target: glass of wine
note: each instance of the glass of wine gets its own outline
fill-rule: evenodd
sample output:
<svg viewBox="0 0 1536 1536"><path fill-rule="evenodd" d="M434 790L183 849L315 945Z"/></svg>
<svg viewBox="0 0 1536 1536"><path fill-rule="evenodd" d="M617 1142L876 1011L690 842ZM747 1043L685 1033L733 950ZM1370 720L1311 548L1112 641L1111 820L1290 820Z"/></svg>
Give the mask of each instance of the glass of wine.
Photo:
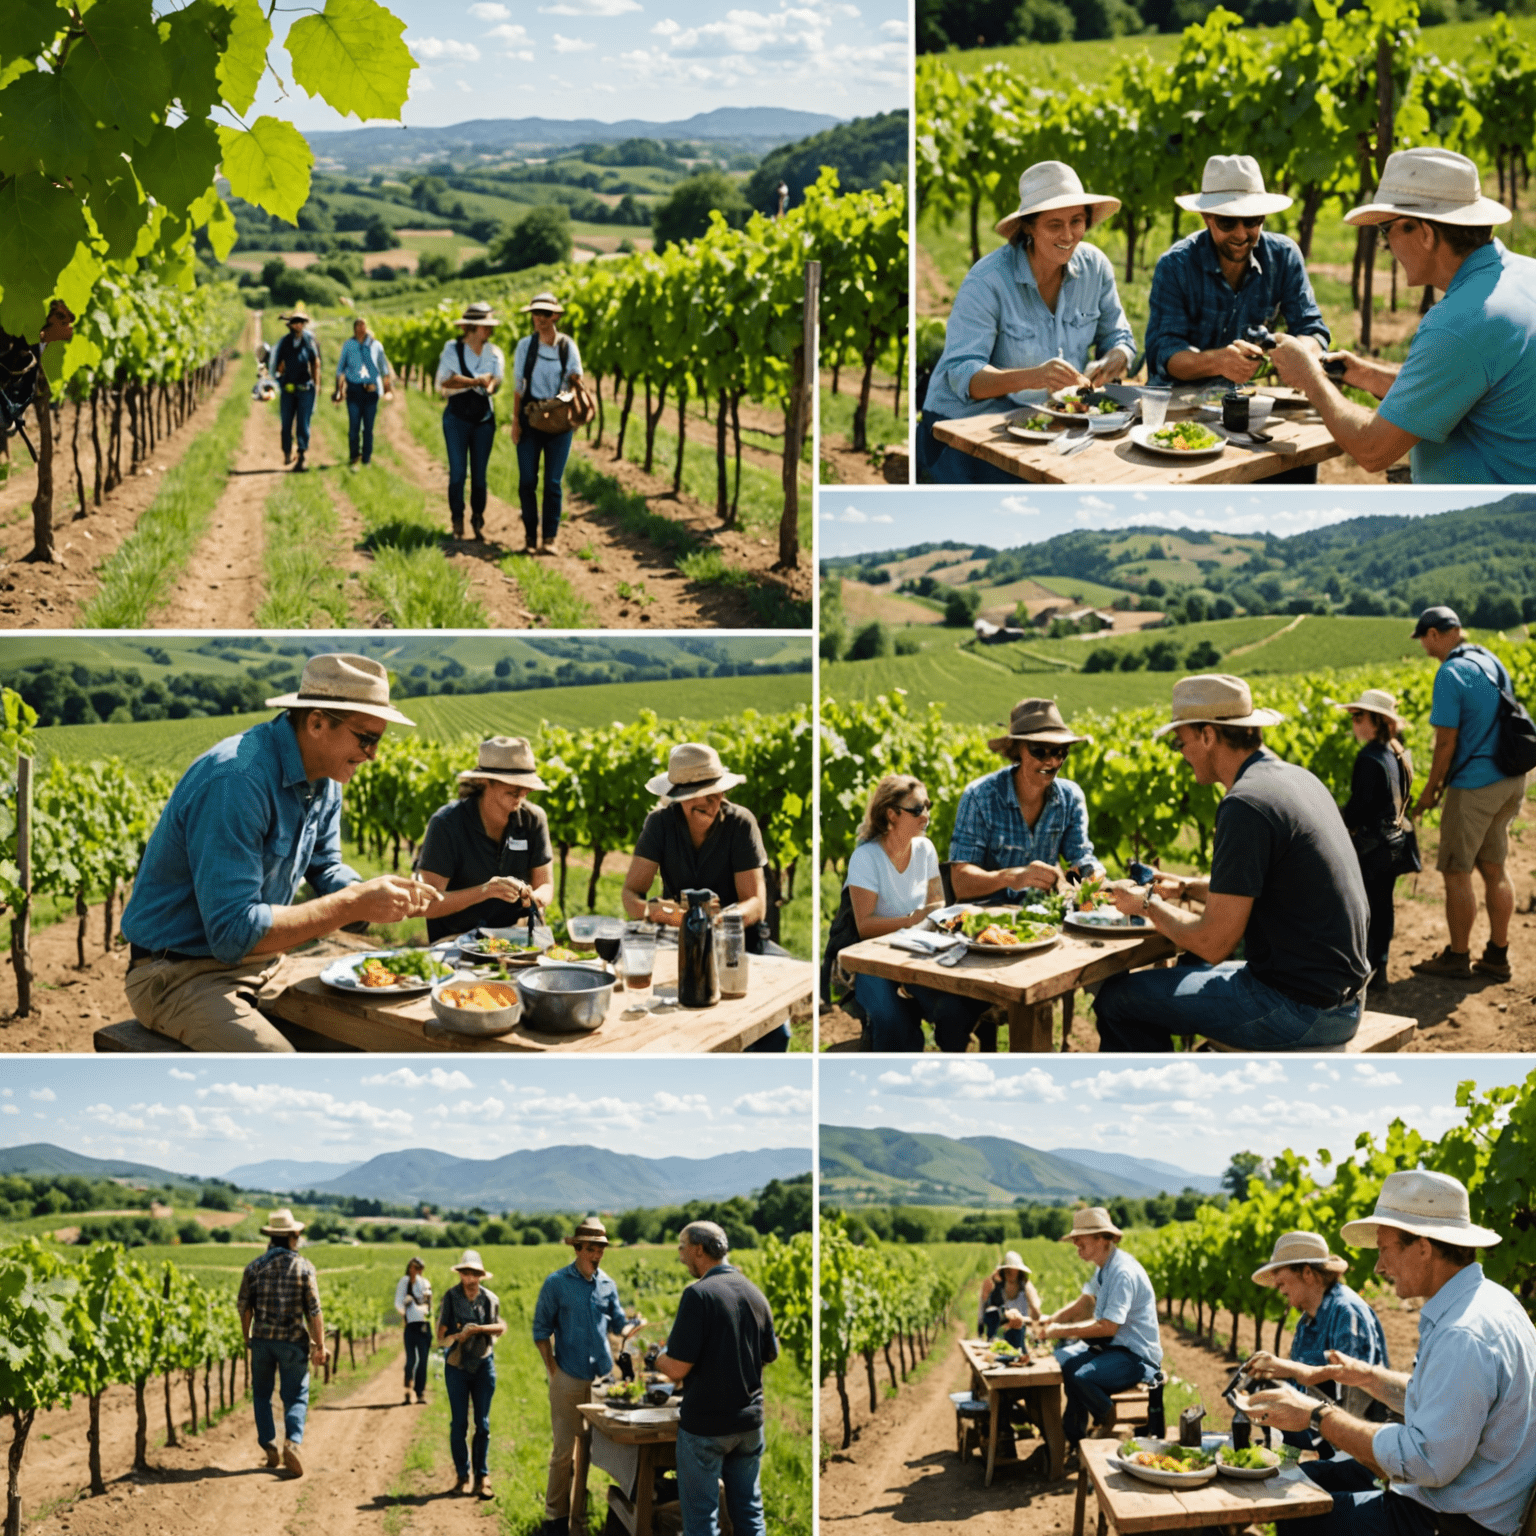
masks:
<svg viewBox="0 0 1536 1536"><path fill-rule="evenodd" d="M611 969L619 958L624 932L624 923L618 919L607 919L600 922L593 932L592 943L597 954Z"/></svg>

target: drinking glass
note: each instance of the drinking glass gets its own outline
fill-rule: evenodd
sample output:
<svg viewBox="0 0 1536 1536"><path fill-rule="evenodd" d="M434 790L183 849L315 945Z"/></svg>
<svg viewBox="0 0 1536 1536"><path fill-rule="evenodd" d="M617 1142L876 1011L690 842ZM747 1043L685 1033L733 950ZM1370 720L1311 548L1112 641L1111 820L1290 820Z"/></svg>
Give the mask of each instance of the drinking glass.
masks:
<svg viewBox="0 0 1536 1536"><path fill-rule="evenodd" d="M1141 392L1142 420L1144 425L1154 430L1164 425L1171 397L1171 387L1152 387L1143 387Z"/></svg>
<svg viewBox="0 0 1536 1536"><path fill-rule="evenodd" d="M625 933L621 941L621 950L626 1008L646 1010L651 1000L656 951L656 934Z"/></svg>

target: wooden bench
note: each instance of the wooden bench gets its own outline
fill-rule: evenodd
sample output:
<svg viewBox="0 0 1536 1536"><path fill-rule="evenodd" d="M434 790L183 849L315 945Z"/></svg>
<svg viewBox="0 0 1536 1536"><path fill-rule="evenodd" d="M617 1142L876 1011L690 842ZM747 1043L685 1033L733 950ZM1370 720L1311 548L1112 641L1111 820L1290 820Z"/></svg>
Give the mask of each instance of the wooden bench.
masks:
<svg viewBox="0 0 1536 1536"><path fill-rule="evenodd" d="M1352 1054L1396 1052L1404 1048L1416 1034L1417 1020L1409 1017L1367 1011L1363 1015L1357 1032L1350 1040L1339 1045L1307 1047L1307 1052ZM1239 1048L1203 1038L1196 1049L1220 1052L1238 1052Z"/></svg>
<svg viewBox="0 0 1536 1536"><path fill-rule="evenodd" d="M194 1053L191 1048L172 1038L147 1029L134 1018L98 1028L93 1035L94 1050L98 1053L158 1054L167 1053ZM354 1054L358 1048L331 1041L324 1036L300 1026L281 1021L272 1021L297 1052L309 1053Z"/></svg>

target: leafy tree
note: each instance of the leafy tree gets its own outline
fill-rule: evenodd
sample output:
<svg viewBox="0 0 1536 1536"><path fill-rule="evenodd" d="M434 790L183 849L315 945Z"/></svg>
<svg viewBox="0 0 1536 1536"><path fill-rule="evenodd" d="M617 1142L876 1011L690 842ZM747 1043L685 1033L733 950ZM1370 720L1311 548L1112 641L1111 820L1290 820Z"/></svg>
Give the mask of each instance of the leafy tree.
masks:
<svg viewBox="0 0 1536 1536"><path fill-rule="evenodd" d="M1221 1186L1235 1199L1241 1200L1246 1198L1250 1181L1254 1179L1263 1179L1267 1170L1266 1161L1258 1154L1246 1150L1233 1155L1221 1179Z"/></svg>
<svg viewBox="0 0 1536 1536"><path fill-rule="evenodd" d="M892 642L889 627L880 620L874 620L856 630L848 646L847 660L865 660L892 655Z"/></svg>
<svg viewBox="0 0 1536 1536"><path fill-rule="evenodd" d="M701 237L709 230L712 212L719 211L731 228L743 227L751 210L739 183L721 171L709 170L695 174L677 185L666 199L655 206L652 223L656 250L660 251L673 244L681 244Z"/></svg>
<svg viewBox="0 0 1536 1536"><path fill-rule="evenodd" d="M973 623L981 605L981 592L974 587L948 590L945 594L944 624L949 627L968 627Z"/></svg>
<svg viewBox="0 0 1536 1536"><path fill-rule="evenodd" d="M567 261L572 254L573 244L568 211L562 203L535 206L490 246L489 258L493 266L504 270L519 271L536 266Z"/></svg>
<svg viewBox="0 0 1536 1536"><path fill-rule="evenodd" d="M1198 671L1217 665L1221 658L1221 652L1208 640L1202 640L1190 651L1185 659L1185 667L1191 670Z"/></svg>
<svg viewBox="0 0 1536 1536"><path fill-rule="evenodd" d="M393 249L396 244L396 238L393 228L385 221L381 215L376 213L369 218L365 230L365 248L371 252L381 252Z"/></svg>
<svg viewBox="0 0 1536 1536"><path fill-rule="evenodd" d="M1092 649L1084 664L1083 671L1089 673L1106 672L1116 670L1120 663L1120 653L1106 645Z"/></svg>

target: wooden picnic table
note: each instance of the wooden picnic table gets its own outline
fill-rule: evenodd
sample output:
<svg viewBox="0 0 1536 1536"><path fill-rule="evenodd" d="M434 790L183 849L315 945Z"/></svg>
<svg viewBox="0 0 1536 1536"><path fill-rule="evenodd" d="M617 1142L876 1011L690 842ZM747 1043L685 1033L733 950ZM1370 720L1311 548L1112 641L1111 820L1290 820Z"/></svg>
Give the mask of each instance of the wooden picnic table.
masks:
<svg viewBox="0 0 1536 1536"><path fill-rule="evenodd" d="M1109 1466L1107 1458L1117 1452L1119 1440L1085 1439L1078 1446L1082 1469L1077 1494L1073 1536L1083 1536L1087 1488L1090 1478L1101 1515L1123 1536L1136 1533L1221 1526L1235 1531L1253 1525L1327 1513L1333 1508L1331 1495L1310 1481L1298 1466L1283 1466L1276 1476L1251 1482L1218 1475L1203 1486L1181 1489L1155 1485Z"/></svg>
<svg viewBox="0 0 1536 1536"><path fill-rule="evenodd" d="M658 1001L651 1012L623 1017L625 993L616 987L606 1022L594 1031L568 1035L547 1035L519 1025L503 1037L473 1037L448 1031L435 1019L427 993L404 997L377 997L329 988L317 978L331 956L293 958L283 972L287 985L276 998L262 1003L263 1012L334 1042L365 1051L524 1052L597 1053L610 1052L740 1052L812 1002L815 973L811 963L781 956L751 956L748 995L698 1011L676 1005L677 950L658 948L653 983Z"/></svg>
<svg viewBox="0 0 1536 1536"><path fill-rule="evenodd" d="M635 1446L638 1452L633 1499L616 1486L609 1489L609 1504L632 1536L652 1536L654 1525L654 1485L656 1472L676 1467L677 1418L661 1424L631 1425L610 1417L605 1403L589 1402L578 1406L583 1422L575 1446L569 1523L571 1531L586 1531L587 1480L591 1463L592 1437L594 1430L619 1445Z"/></svg>
<svg viewBox="0 0 1536 1536"><path fill-rule="evenodd" d="M1053 1003L1059 997L1069 997L1080 987L1131 969L1172 957L1178 951L1172 942L1151 928L1123 934L1087 934L1064 929L1055 946L1016 957L1002 951L994 955L972 952L952 968L893 946L883 937L861 941L840 951L839 961L848 972L882 976L902 984L919 985L1003 1005L1007 1008L1010 1052L1050 1052L1053 1048Z"/></svg>
<svg viewBox="0 0 1536 1536"><path fill-rule="evenodd" d="M1022 1393L1042 1433L1048 1455L1048 1477L1054 1482L1064 1477L1066 1446L1063 1428L1061 1402L1062 1372L1054 1357L1035 1358L1009 1365L997 1365L985 1340L960 1339L959 1349L971 1371L973 1395L987 1399L989 1420L984 1486L990 1487L994 1473L1004 1393Z"/></svg>

